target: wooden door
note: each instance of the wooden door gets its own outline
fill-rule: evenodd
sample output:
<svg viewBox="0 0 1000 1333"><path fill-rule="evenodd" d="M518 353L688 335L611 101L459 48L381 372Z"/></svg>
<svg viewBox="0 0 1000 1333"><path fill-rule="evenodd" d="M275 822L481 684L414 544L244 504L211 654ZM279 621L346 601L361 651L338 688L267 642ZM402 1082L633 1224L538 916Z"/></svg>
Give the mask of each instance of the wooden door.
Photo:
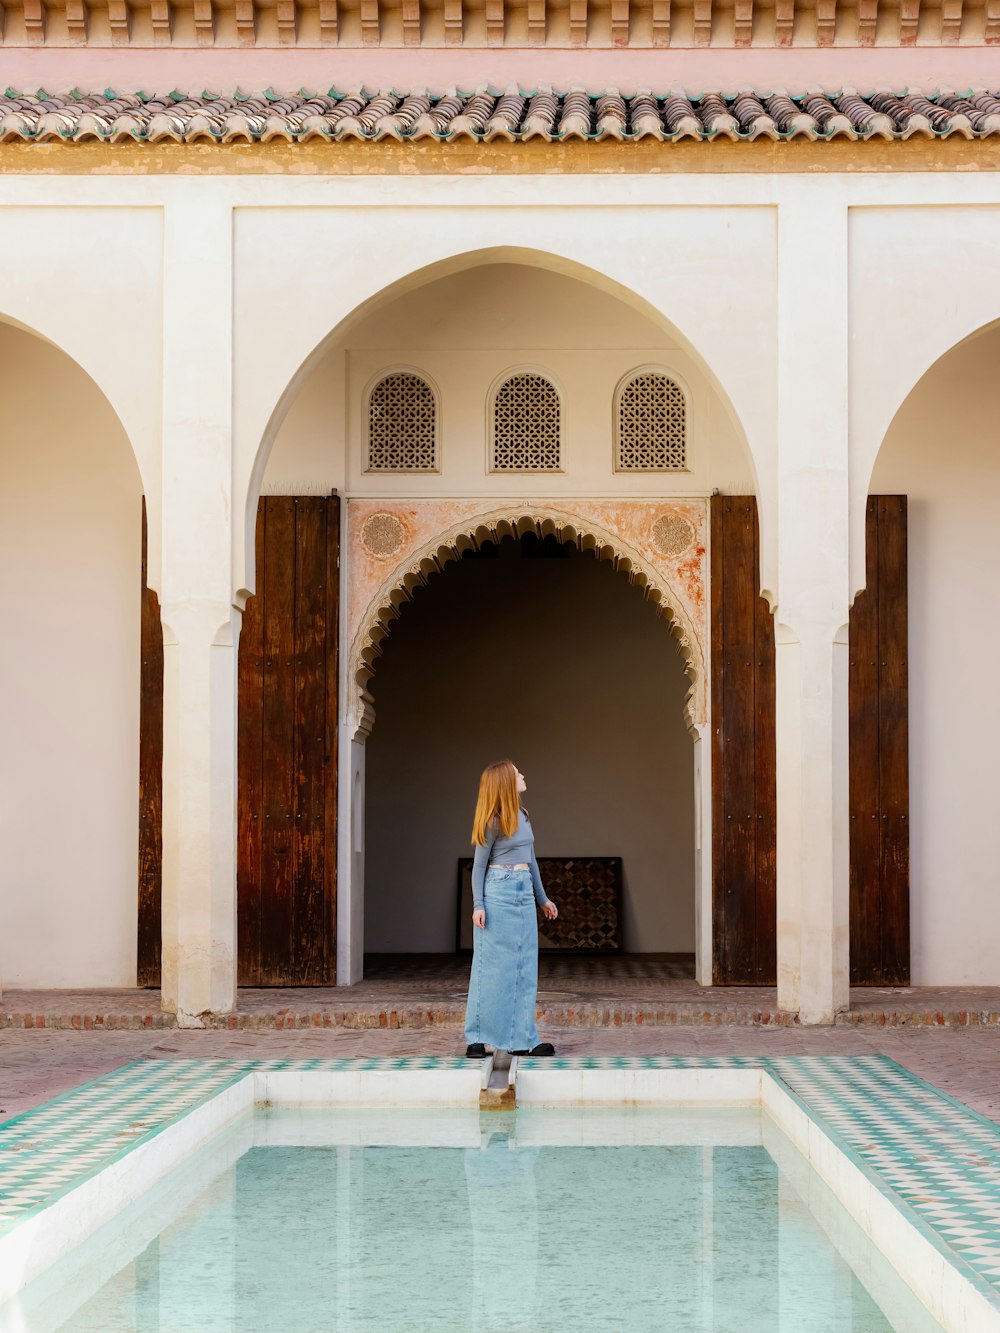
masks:
<svg viewBox="0 0 1000 1333"><path fill-rule="evenodd" d="M866 518L866 589L856 597L850 616L849 638L850 981L855 985L908 985L910 979L909 934L907 546L907 500L905 496L873 496L868 498Z"/></svg>
<svg viewBox="0 0 1000 1333"><path fill-rule="evenodd" d="M265 497L259 502L256 527L256 592L244 610L238 662L238 835L237 868L239 984L244 986L325 985L336 981L337 720L340 499L333 497Z"/></svg>
<svg viewBox="0 0 1000 1333"><path fill-rule="evenodd" d="M163 728L163 641L159 605L156 593L147 587L147 549L148 543L146 504L142 500L140 676L138 890L137 983L141 987L159 987L161 977L162 792Z"/></svg>
<svg viewBox="0 0 1000 1333"><path fill-rule="evenodd" d="M715 984L776 984L775 854L776 828L775 668L773 616L759 592L759 537L756 502L753 497L714 496L711 501L711 657L713 924L713 980Z"/></svg>

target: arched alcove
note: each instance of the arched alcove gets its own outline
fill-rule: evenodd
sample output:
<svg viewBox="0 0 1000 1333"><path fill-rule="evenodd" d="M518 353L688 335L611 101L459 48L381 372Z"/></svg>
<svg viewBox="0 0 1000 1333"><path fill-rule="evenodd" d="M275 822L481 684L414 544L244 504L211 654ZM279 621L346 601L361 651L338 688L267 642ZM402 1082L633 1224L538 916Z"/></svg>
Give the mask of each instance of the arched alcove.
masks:
<svg viewBox="0 0 1000 1333"><path fill-rule="evenodd" d="M368 683L379 717L366 743L366 953L451 953L456 933L457 859L470 855L469 828L480 770L492 759L511 754L529 780L525 804L531 810L540 856L561 858L622 857L622 942L627 953L694 954L695 902L693 749L684 718L690 660L647 595L649 584L628 581L621 563L585 534L520 522L480 532L457 550L400 605Z"/></svg>
<svg viewBox="0 0 1000 1333"><path fill-rule="evenodd" d="M654 606L676 638L686 695L679 712L695 739L705 737L707 718L707 496L715 489L742 495L755 492L755 475L743 433L713 373L686 339L650 302L595 272L551 254L506 248L470 253L417 270L373 295L338 322L303 362L272 415L258 458L259 485L267 496L340 493L344 515L342 538L339 806L341 830L365 828L357 808L367 802L365 744L375 719L368 684L388 628L412 593L471 548L530 532L592 550ZM685 387L687 467L673 474L615 469L615 394L624 377L642 366L656 366ZM380 375L402 366L428 379L438 396L438 471L365 470L368 392ZM561 436L559 470L490 471L488 451L491 389L506 372L530 366L559 387ZM341 856L338 889L338 982L349 983L361 977L366 849L354 836L350 856ZM698 805L699 975L710 977L710 894L707 832L712 798L706 747L695 744L686 754ZM606 682L602 702L613 710L629 688L620 672ZM673 651L669 633L662 636L664 651Z"/></svg>
<svg viewBox="0 0 1000 1333"><path fill-rule="evenodd" d="M958 345L929 368L900 407L884 439L871 477L870 494L908 496L908 627L909 649L910 899L913 983L927 985L996 984L1000 936L994 904L1000 833L994 810L996 755L1000 742L1000 700L995 685L1000 636L995 606L1000 577L1000 452L998 448L1000 327L994 324Z"/></svg>
<svg viewBox="0 0 1000 1333"><path fill-rule="evenodd" d="M0 400L4 426L0 455L0 729L3 756L0 801L0 944L4 985L42 987L126 986L135 984L139 752L140 630L142 535L142 484L131 442L104 394L77 363L51 343L19 327L0 323Z"/></svg>

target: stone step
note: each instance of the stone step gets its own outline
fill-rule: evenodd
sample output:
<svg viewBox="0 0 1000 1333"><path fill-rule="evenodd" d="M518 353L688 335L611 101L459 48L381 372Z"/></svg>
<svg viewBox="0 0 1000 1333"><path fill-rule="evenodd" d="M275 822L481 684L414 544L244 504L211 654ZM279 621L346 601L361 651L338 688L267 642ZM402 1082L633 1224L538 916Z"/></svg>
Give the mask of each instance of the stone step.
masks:
<svg viewBox="0 0 1000 1333"><path fill-rule="evenodd" d="M326 1002L319 1007L304 997L302 1005L268 1007L257 1001L254 1006L229 1014L204 1017L201 1027L226 1030L287 1030L317 1028L341 1028L349 1030L459 1028L464 1024L465 1004L375 1003ZM798 1027L798 1016L746 1004L726 1004L724 997L717 1003L654 1004L580 999L578 1003L541 1005L536 1019L540 1028L701 1027ZM71 1005L62 1006L49 991L43 1004L29 1007L16 1002L23 997L5 997L0 1013L0 1028L49 1030L105 1030L169 1029L177 1027L175 1018L146 1000L144 1004L131 997L125 1005L95 994L93 1004L81 1004L78 994ZM858 1005L837 1018L837 1027L936 1027L941 1028L1000 1027L1000 1009L923 1007L910 995L905 1006Z"/></svg>

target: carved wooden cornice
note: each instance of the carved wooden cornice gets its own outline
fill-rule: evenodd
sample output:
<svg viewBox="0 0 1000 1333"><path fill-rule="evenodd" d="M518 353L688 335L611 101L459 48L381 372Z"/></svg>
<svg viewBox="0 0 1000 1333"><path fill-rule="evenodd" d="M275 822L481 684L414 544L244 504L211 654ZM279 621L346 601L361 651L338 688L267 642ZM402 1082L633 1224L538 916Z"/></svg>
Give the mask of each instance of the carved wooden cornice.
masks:
<svg viewBox="0 0 1000 1333"><path fill-rule="evenodd" d="M1000 0L903 0L889 8L874 0L838 5L836 0L688 0L563 0L558 6L543 0L489 0L468 7L459 0L274 0L264 5L251 0L183 0L17 0L0 8L0 42L7 47L418 47L598 48L723 47L939 46L1000 45Z"/></svg>

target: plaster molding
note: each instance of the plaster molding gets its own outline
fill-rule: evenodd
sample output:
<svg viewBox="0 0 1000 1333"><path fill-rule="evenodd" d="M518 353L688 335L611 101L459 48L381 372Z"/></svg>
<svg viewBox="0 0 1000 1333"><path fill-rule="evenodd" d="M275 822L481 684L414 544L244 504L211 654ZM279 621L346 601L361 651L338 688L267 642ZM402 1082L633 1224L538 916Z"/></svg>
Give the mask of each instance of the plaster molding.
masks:
<svg viewBox="0 0 1000 1333"><path fill-rule="evenodd" d="M707 625L707 504L704 500L614 501L511 502L485 508L477 501L441 502L354 500L347 502L347 621L348 643L346 719L349 732L362 744L373 728L375 713L369 686L382 645L401 606L437 572L468 549L478 549L483 543L529 532L555 536L608 561L651 601L677 638L689 684L685 705L685 721L694 736L707 719L707 682L705 644ZM689 526L692 538L685 549L664 551L657 546L656 537L666 519L679 531ZM365 544L363 534L374 519L397 534L394 543Z"/></svg>
<svg viewBox="0 0 1000 1333"><path fill-rule="evenodd" d="M0 175L7 179L19 176L123 177L196 176L340 176L344 177L491 176L681 175L686 176L779 175L870 176L898 173L974 173L981 177L1000 170L1000 135L971 141L959 136L942 139L812 141L759 139L745 142L687 140L665 144L652 138L635 141L504 142L382 141L376 145L360 140L289 142L278 139L256 144L177 143L0 141Z"/></svg>

